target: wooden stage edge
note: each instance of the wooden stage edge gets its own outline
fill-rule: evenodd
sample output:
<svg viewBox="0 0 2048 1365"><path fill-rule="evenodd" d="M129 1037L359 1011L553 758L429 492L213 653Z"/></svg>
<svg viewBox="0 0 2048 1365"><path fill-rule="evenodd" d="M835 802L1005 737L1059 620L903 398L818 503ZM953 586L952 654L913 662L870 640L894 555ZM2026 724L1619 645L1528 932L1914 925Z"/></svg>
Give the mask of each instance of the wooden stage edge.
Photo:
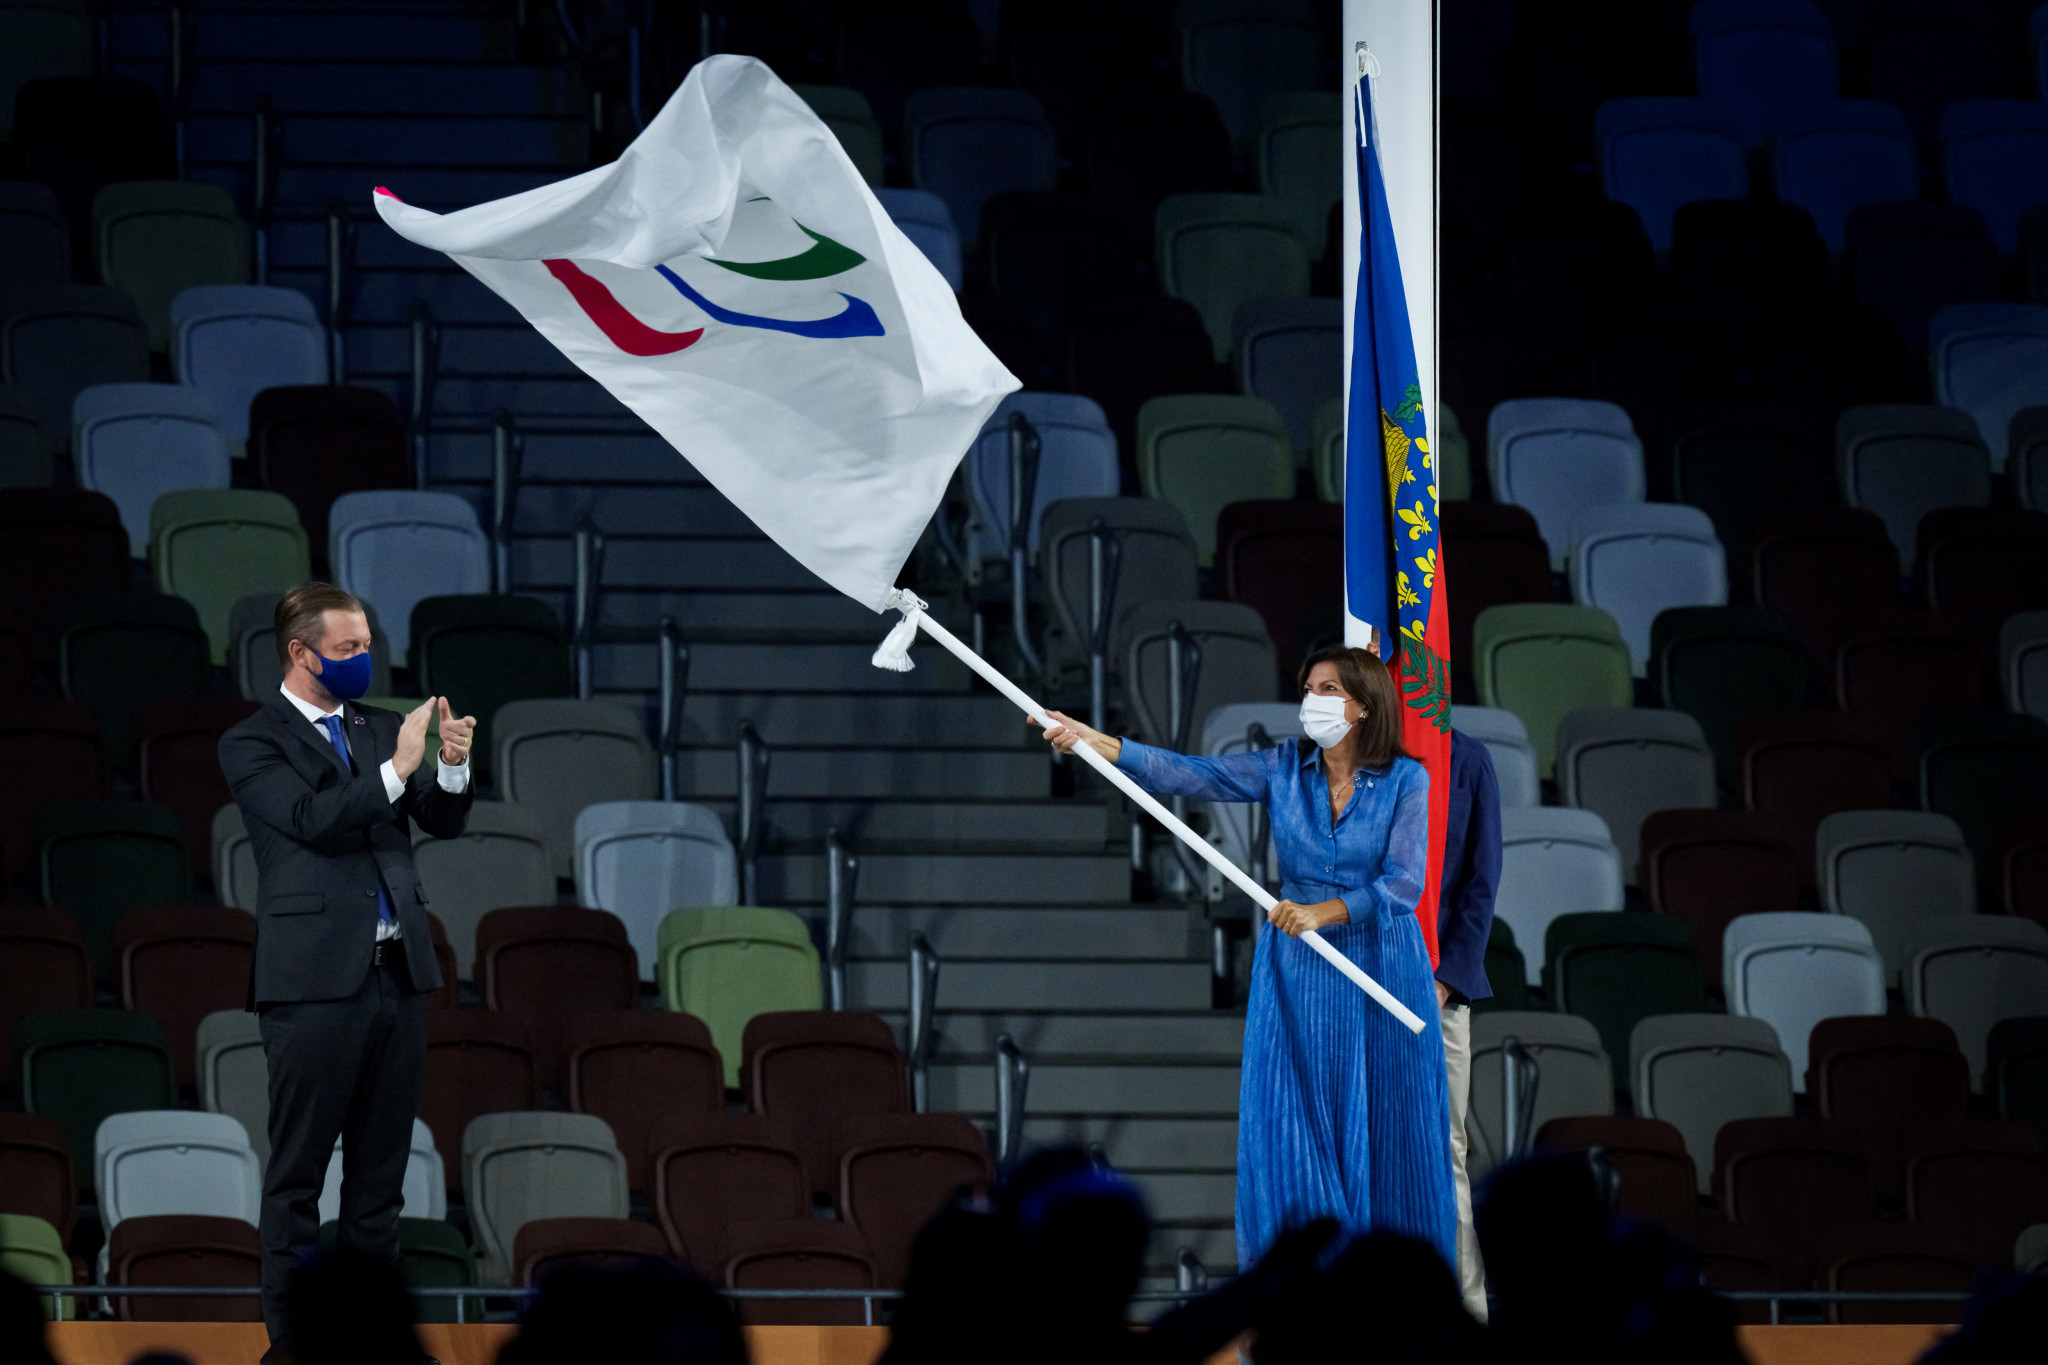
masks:
<svg viewBox="0 0 2048 1365"><path fill-rule="evenodd" d="M224 1323L73 1322L50 1325L51 1351L62 1365L122 1365L149 1350L168 1350L184 1355L196 1365L256 1365L268 1342L261 1324ZM1934 1326L1746 1326L1739 1329L1743 1348L1753 1365L1909 1365L1948 1329ZM872 1365L886 1344L886 1328L785 1326L748 1328L753 1365ZM425 1325L419 1329L424 1350L445 1365L493 1365L500 1345L516 1330L508 1325ZM1209 1365L1236 1365L1235 1350L1218 1354Z"/></svg>

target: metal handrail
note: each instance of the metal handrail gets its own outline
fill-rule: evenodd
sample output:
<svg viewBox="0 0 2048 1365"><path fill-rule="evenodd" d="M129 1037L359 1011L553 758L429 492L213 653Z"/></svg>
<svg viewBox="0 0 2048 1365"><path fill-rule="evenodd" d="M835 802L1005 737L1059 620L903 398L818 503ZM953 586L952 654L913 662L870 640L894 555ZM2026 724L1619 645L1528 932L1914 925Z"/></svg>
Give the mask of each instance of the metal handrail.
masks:
<svg viewBox="0 0 2048 1365"><path fill-rule="evenodd" d="M1169 746L1176 752L1185 753L1193 740L1194 710L1202 670L1202 649L1200 644L1177 618L1170 623L1166 639L1168 672L1168 718ZM1183 841L1175 840L1173 850L1194 895L1206 900L1207 866ZM1185 823L1189 812L1189 797L1177 795L1171 798L1172 813Z"/></svg>
<svg viewBox="0 0 2048 1365"><path fill-rule="evenodd" d="M426 299L414 299L409 315L409 394L408 433L411 445L416 485L424 489L429 483L429 444L438 380L441 334Z"/></svg>
<svg viewBox="0 0 2048 1365"><path fill-rule="evenodd" d="M586 514L579 518L574 528L572 605L577 694L580 699L588 700L594 695L594 648L604 552L604 536L591 517Z"/></svg>
<svg viewBox="0 0 2048 1365"><path fill-rule="evenodd" d="M1508 1035L1502 1043L1503 1071L1503 1135L1504 1160L1515 1160L1525 1155L1533 1140L1533 1116L1540 1080L1540 1064L1516 1035Z"/></svg>
<svg viewBox="0 0 2048 1365"><path fill-rule="evenodd" d="M347 365L345 331L349 315L355 229L347 204L338 200L331 202L326 212L327 235L327 288L330 384L341 385L347 382Z"/></svg>
<svg viewBox="0 0 2048 1365"><path fill-rule="evenodd" d="M999 1169L1006 1169L1021 1155L1023 1127L1030 1071L1029 1058L1006 1032L998 1037L995 1058L997 1162Z"/></svg>
<svg viewBox="0 0 2048 1365"><path fill-rule="evenodd" d="M1089 687L1091 728L1106 732L1108 728L1108 651L1123 550L1122 537L1099 517L1091 521L1089 529Z"/></svg>
<svg viewBox="0 0 2048 1365"><path fill-rule="evenodd" d="M501 595L511 593L511 541L523 453L523 434L509 411L500 410L492 419L492 541L494 578L493 591Z"/></svg>
<svg viewBox="0 0 2048 1365"><path fill-rule="evenodd" d="M255 283L267 286L269 282L270 230L275 209L278 152L282 126L267 95L258 95L252 113L252 166L251 221L255 263Z"/></svg>
<svg viewBox="0 0 2048 1365"><path fill-rule="evenodd" d="M859 863L846 837L835 827L828 831L826 842L827 885L826 958L829 1008L835 1012L847 1009L847 963Z"/></svg>
<svg viewBox="0 0 2048 1365"><path fill-rule="evenodd" d="M663 800L672 802L680 799L682 734L691 654L673 617L663 614L657 625L657 662L659 678L659 754Z"/></svg>
<svg viewBox="0 0 2048 1365"><path fill-rule="evenodd" d="M192 31L193 17L186 0L172 0L167 9L167 78L170 112L173 127L175 165L179 179L185 179L187 171L188 118L190 102L190 73L193 57Z"/></svg>
<svg viewBox="0 0 2048 1365"><path fill-rule="evenodd" d="M909 938L908 971L908 1060L914 1113L929 1113L929 1072L936 1045L935 1006L941 960L922 931L914 931Z"/></svg>
<svg viewBox="0 0 2048 1365"><path fill-rule="evenodd" d="M742 720L738 725L737 742L738 779L737 783L739 855L742 904L759 905L759 852L763 834L766 788L771 756L768 747L751 720Z"/></svg>
<svg viewBox="0 0 2048 1365"><path fill-rule="evenodd" d="M1248 804L1247 836L1248 872L1263 885L1268 883L1267 873L1270 856L1271 829L1269 812L1263 802L1253 802ZM1247 728L1246 741L1248 751L1257 751L1275 747L1275 741L1262 724L1253 721Z"/></svg>
<svg viewBox="0 0 2048 1365"><path fill-rule="evenodd" d="M1039 434L1022 411L1013 411L1008 420L1010 593L1013 633L1022 663L1028 672L1043 677L1045 667L1029 635L1029 545L1042 447Z"/></svg>
<svg viewBox="0 0 2048 1365"><path fill-rule="evenodd" d="M1199 1294L1206 1291L1208 1282L1208 1272L1192 1248L1182 1247L1177 1251L1175 1267L1176 1292L1189 1295Z"/></svg>

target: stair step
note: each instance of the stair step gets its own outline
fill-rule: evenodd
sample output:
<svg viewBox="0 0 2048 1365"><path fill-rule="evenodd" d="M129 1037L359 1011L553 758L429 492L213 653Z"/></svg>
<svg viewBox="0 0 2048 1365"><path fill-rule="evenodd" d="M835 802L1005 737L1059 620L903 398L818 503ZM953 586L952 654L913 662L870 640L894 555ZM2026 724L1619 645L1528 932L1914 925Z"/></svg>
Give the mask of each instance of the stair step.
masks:
<svg viewBox="0 0 2048 1365"><path fill-rule="evenodd" d="M226 113L249 110L259 97L268 97L283 117L309 113L349 113L369 107L382 115L508 114L588 117L589 95L571 69L518 64L457 62L442 60L292 60L274 57L258 60L217 58L196 65L192 79L192 105L196 111Z"/></svg>
<svg viewBox="0 0 2048 1365"><path fill-rule="evenodd" d="M1102 1145L1109 1162L1121 1171L1235 1171L1238 1124L1234 1118L1162 1118L1120 1114L1110 1115L1042 1117L1027 1114L1023 1127L1025 1146Z"/></svg>
<svg viewBox="0 0 2048 1365"><path fill-rule="evenodd" d="M1051 852L1097 852L1122 835L1123 826L1106 805L1051 798L1032 801L896 801L769 800L764 811L770 848L785 850L801 842L815 851L830 831L837 828L853 842L857 853L868 841L918 840L935 845L962 843L1018 847ZM911 914L926 915L942 913L920 909Z"/></svg>
<svg viewBox="0 0 2048 1365"><path fill-rule="evenodd" d="M523 168L497 167L474 168L433 166L404 169L400 174L369 166L287 163L277 169L276 202L286 210L323 212L336 199L366 215L372 212L371 196L375 186L384 185L405 202L441 213L510 196L551 183L586 169L580 165L538 164ZM246 166L193 162L212 170L245 170Z"/></svg>
<svg viewBox="0 0 2048 1365"><path fill-rule="evenodd" d="M671 536L756 536L759 530L724 495L707 484L669 485L646 488L593 487L524 484L519 488L513 523L516 535L570 535L586 516L605 535ZM849 601L848 606L874 620L882 619Z"/></svg>
<svg viewBox="0 0 2048 1365"><path fill-rule="evenodd" d="M975 905L1099 905L1128 901L1130 877L1128 856L1116 853L979 853L862 851L860 857L859 893L883 904ZM766 903L784 905L823 904L827 895L825 858L818 851L763 855L759 861L762 895Z"/></svg>
<svg viewBox="0 0 2048 1365"><path fill-rule="evenodd" d="M947 959L1029 958L1047 964L1048 959L1185 959L1203 951L1188 911L1123 905L1104 908L1032 908L882 907L860 903L853 917L850 951L857 958L904 960L912 933L923 933L944 964ZM951 1023L941 1021L941 1048L958 1055L992 1053L996 1036L1009 1031L1028 1052L1034 1049L1024 1034L1044 1032L1058 1016L1030 1018L1023 1034L1009 1028L1005 1017L987 1034L984 1016L962 1015L957 1019L961 1034L954 1036ZM1056 1032L1057 1052L1121 1052L1133 1049L1115 1046L1084 1046L1091 1034ZM1101 1030L1092 1036L1097 1043L1128 1041ZM1168 1029L1162 1025L1154 1042L1169 1044ZM1048 964L1040 970L1057 973L1062 968Z"/></svg>
<svg viewBox="0 0 2048 1365"><path fill-rule="evenodd" d="M1156 1222L1171 1225L1229 1224L1234 1221L1236 1177L1233 1172L1165 1172L1127 1173L1144 1195L1149 1211Z"/></svg>
<svg viewBox="0 0 2048 1365"><path fill-rule="evenodd" d="M973 678L964 665L938 645L921 644L911 651L916 667L906 674L874 667L871 658L887 629L880 617L872 640L857 642L703 643L691 645L689 684L692 690L737 690L769 684L788 692L877 693L890 694L967 691ZM650 688L657 684L658 654L652 641L594 645L593 668L600 685L609 689ZM607 542L606 581L611 580L612 550L634 542ZM664 542L663 549L694 552L698 547L692 542ZM860 741L860 734L826 736L821 733L815 737ZM642 549L652 549L652 542L640 542Z"/></svg>
<svg viewBox="0 0 2048 1365"><path fill-rule="evenodd" d="M1045 1063L1031 1066L1025 1109L1029 1115L1177 1115L1195 1117L1234 1117L1238 1111L1240 1077L1238 1066L1073 1064ZM930 1095L933 1108L980 1117L993 1116L996 1107L993 1067L935 1064L930 1071Z"/></svg>
<svg viewBox="0 0 2048 1365"><path fill-rule="evenodd" d="M351 339L360 326L407 327L415 303L423 302L442 329L444 345L465 325L485 324L503 329L532 328L503 298L439 254L394 265L369 265L362 259L369 243L380 237L397 237L379 225L358 224L356 261L351 272ZM281 224L273 227L269 279L274 286L295 288L320 301L325 298L324 225ZM284 226L310 226L320 229L312 254L302 254L306 234L291 234L292 246L302 249L289 255L279 246ZM392 368L387 343L373 342L387 350L360 353L377 357L380 368Z"/></svg>
<svg viewBox="0 0 2048 1365"><path fill-rule="evenodd" d="M686 645L770 636L798 640L878 643L892 617L880 616L837 592L776 589L757 591L732 590L676 591L660 588L627 588L607 581L599 600L597 623L600 632L635 632L651 642L661 617L673 617ZM566 590L526 590L550 603L565 621L572 619L572 594ZM478 490L465 486L436 486L476 501Z"/></svg>
<svg viewBox="0 0 2048 1365"><path fill-rule="evenodd" d="M1207 1008L1180 1013L1042 1013L943 1011L935 1015L937 1058L965 1065L992 1064L998 1039L1008 1034L1029 1057L1075 1061L1120 1060L1151 1063L1235 1063L1241 1054L1244 1020L1241 1013ZM1101 914L1101 922L1090 929L1091 938L1113 938L1118 917L1162 914L1180 914L1184 925L1194 918L1190 912L1129 908ZM853 917L857 942L871 911L863 905ZM1074 911L1042 910L1020 913L1066 916ZM890 1015L900 1032L907 1027L904 1016ZM940 946L942 982L947 951ZM1057 964L1047 964L1048 971L1063 970ZM1047 959L1053 954L1042 950L1036 956Z"/></svg>
<svg viewBox="0 0 2048 1365"><path fill-rule="evenodd" d="M907 748L891 750L777 747L773 752L768 784L769 797L805 797L842 799L874 798L1035 798L1049 796L1049 766L1043 753L984 749ZM736 758L732 748L685 750L681 764L684 799L731 799L736 793Z"/></svg>
<svg viewBox="0 0 2048 1365"><path fill-rule="evenodd" d="M621 408L613 422L575 430L550 429L546 424L519 419L523 447L520 474L522 484L561 482L582 486L704 485L705 479L663 438ZM492 476L492 436L487 426L472 430L436 430L431 439L432 467L437 480L488 484Z"/></svg>
<svg viewBox="0 0 2048 1365"><path fill-rule="evenodd" d="M362 166L373 171L445 166L463 168L555 166L581 168L590 164L588 119L525 114L392 113L372 105L360 105L354 110L337 113L299 112L281 120L281 165ZM252 157L254 121L244 112L194 115L187 122L188 154L195 160L226 163Z"/></svg>
<svg viewBox="0 0 2048 1365"><path fill-rule="evenodd" d="M767 538L757 535L747 537L679 539L608 538L604 566L604 586L682 589L818 589L824 586L816 576ZM565 590L574 580L574 550L571 536L516 538L511 547L512 576L520 591ZM876 633L877 644L888 627L884 624ZM736 685L761 684L758 677Z"/></svg>
<svg viewBox="0 0 2048 1365"><path fill-rule="evenodd" d="M751 720L766 742L777 749L845 737L893 750L966 748L1014 750L1036 754L1041 769L1032 796L1044 796L1049 770L1018 710L1003 699L986 694L871 693L866 695L697 691L693 669L692 687L685 704L685 738L690 744L727 745L735 744L739 720ZM780 795L771 772L771 802ZM988 797L1017 794L989 792ZM888 796L884 791L860 796Z"/></svg>
<svg viewBox="0 0 2048 1365"><path fill-rule="evenodd" d="M955 961L942 963L936 1007L943 1011L1036 1011L1195 1012L1209 1006L1212 979L1206 961L1109 962ZM854 1008L898 1012L907 1007L907 965L899 961L858 961L848 964L849 999ZM994 1100L991 1090L984 1106L992 1111ZM960 1107L949 1099L943 1107ZM1056 1106L1045 1112L1065 1112Z"/></svg>
<svg viewBox="0 0 2048 1365"><path fill-rule="evenodd" d="M512 319L471 322L442 321L440 358L442 379L472 382L498 379L580 382L598 389L554 344L516 315ZM410 365L409 303L381 317L354 311L345 335L350 368L366 372L408 373ZM441 389L437 386L436 407L443 408ZM324 293L324 267L317 286ZM386 231L380 224L363 232ZM472 281L472 288L483 291L481 283Z"/></svg>
<svg viewBox="0 0 2048 1365"><path fill-rule="evenodd" d="M1225 1223L1220 1225L1168 1226L1156 1227L1147 1248L1146 1261L1148 1272L1161 1276L1163 1282L1169 1283L1181 1249L1191 1249L1214 1280L1238 1273L1238 1259L1233 1226ZM1141 1306L1157 1311L1172 1308L1172 1304L1153 1304Z"/></svg>
<svg viewBox="0 0 2048 1365"><path fill-rule="evenodd" d="M247 10L224 14L200 11L193 25L195 54L201 65L215 58L286 59L360 59L376 62L388 61L394 52L430 53L443 60L509 62L512 56L512 26L504 19L447 12L410 12L404 9L381 9L373 15L349 8L325 9L291 4L271 11ZM154 24L117 25L115 47L123 52L153 50L130 42L131 30L138 39L163 26L162 17L153 15ZM153 47L161 49L160 33Z"/></svg>

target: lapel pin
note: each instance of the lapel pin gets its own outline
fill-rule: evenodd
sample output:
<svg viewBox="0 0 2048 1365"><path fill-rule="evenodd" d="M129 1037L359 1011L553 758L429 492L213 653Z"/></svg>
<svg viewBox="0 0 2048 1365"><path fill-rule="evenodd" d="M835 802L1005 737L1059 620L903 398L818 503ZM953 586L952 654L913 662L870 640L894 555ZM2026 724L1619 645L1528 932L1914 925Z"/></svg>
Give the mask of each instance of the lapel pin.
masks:
<svg viewBox="0 0 2048 1365"><path fill-rule="evenodd" d="M357 725L361 725L366 724L366 718L360 714L357 714L352 717L352 722Z"/></svg>

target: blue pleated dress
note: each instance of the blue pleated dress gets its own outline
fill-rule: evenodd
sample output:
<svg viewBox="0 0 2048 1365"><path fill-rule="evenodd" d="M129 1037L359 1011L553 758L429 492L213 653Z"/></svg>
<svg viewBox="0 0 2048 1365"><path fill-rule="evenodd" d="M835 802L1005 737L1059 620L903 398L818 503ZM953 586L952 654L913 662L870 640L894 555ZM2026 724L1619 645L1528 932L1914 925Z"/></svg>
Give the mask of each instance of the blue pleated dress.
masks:
<svg viewBox="0 0 2048 1365"><path fill-rule="evenodd" d="M1409 758L1358 774L1350 803L1334 823L1319 752L1292 741L1264 750L1218 758L1189 757L1125 739L1118 765L1154 793L1267 805L1286 898L1305 904L1342 898L1351 922L1323 930L1322 936L1428 1022L1420 1036L1408 1030L1302 942L1267 926L1259 932L1249 993L1240 1096L1236 1230L1240 1265L1250 1266L1286 1228L1319 1216L1336 1217L1351 1233L1384 1227L1427 1241L1455 1266L1457 1229L1443 1045L1432 969L1415 912L1426 867L1428 774Z"/></svg>

